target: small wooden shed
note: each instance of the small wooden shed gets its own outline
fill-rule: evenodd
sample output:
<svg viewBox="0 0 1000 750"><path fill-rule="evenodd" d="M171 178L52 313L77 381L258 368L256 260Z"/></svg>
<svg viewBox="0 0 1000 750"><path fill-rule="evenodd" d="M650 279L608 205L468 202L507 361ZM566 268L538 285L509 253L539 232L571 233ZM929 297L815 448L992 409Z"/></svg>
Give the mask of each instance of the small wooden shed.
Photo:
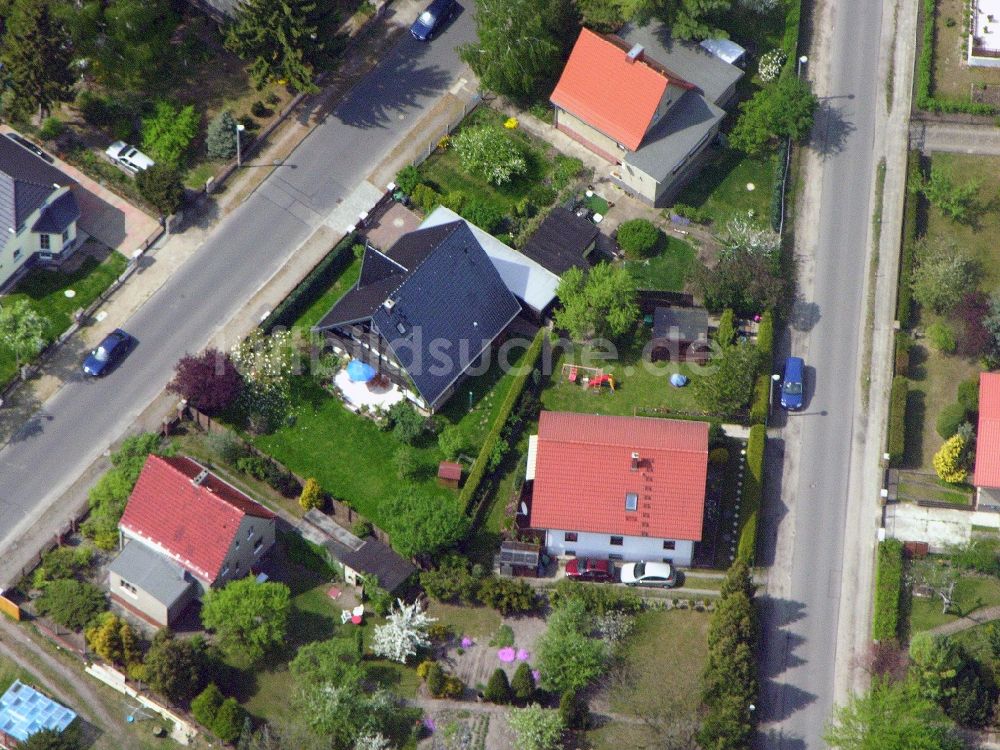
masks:
<svg viewBox="0 0 1000 750"><path fill-rule="evenodd" d="M462 473L462 467L460 463L448 461L442 461L439 465L437 476L438 483L442 486L458 489L461 481Z"/></svg>

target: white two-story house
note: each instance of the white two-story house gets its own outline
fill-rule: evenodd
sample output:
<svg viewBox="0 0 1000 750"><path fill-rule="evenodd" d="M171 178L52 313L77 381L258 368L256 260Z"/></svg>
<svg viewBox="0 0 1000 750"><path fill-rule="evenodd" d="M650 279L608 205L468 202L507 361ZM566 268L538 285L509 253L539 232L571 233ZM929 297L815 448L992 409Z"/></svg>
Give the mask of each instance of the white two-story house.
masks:
<svg viewBox="0 0 1000 750"><path fill-rule="evenodd" d="M605 416L545 411L540 416L538 435L530 437L526 481L531 483L530 528L544 530L546 551L553 556L590 557L623 561L668 561L680 566L691 565L695 545L702 537L708 458L708 423L641 417Z"/></svg>

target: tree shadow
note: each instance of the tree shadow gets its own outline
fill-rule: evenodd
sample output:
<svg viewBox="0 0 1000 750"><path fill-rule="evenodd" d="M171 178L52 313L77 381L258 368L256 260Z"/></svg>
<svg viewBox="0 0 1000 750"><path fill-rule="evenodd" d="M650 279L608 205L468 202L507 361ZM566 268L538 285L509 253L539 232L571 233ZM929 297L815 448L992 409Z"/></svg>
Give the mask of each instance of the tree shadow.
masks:
<svg viewBox="0 0 1000 750"><path fill-rule="evenodd" d="M834 96L821 99L815 113L814 124L808 143L809 147L824 158L833 156L843 151L848 138L856 129L855 125L846 118L841 107L837 106L833 103ZM847 99L853 99L853 95L848 95Z"/></svg>
<svg viewBox="0 0 1000 750"><path fill-rule="evenodd" d="M780 438L768 439L765 450L766 456L767 476L764 485L764 500L758 538L756 564L770 568L774 563L778 532L782 519L788 514L788 509L782 500L783 464L785 452L785 441ZM774 410L778 412L784 419L784 413L779 410Z"/></svg>
<svg viewBox="0 0 1000 750"><path fill-rule="evenodd" d="M789 323L790 327L797 331L808 332L812 330L819 321L821 317L820 308L815 302L809 302L805 300L801 294L796 294L796 298L793 304L789 318Z"/></svg>

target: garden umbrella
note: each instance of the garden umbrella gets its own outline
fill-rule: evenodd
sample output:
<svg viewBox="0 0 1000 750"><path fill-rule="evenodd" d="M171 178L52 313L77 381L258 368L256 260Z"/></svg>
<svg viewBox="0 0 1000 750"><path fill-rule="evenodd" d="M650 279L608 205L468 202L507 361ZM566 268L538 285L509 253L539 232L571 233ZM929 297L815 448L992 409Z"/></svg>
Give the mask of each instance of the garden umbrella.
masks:
<svg viewBox="0 0 1000 750"><path fill-rule="evenodd" d="M354 382L367 382L375 377L376 373L375 369L370 365L360 360L352 359L347 366L347 373L350 380Z"/></svg>

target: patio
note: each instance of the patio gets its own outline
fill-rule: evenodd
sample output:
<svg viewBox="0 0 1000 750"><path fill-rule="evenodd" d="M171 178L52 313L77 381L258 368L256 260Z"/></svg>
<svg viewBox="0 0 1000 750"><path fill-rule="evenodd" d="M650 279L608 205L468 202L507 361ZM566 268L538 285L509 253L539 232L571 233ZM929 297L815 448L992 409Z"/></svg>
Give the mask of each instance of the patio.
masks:
<svg viewBox="0 0 1000 750"><path fill-rule="evenodd" d="M346 367L337 372L334 378L334 384L339 390L342 395L346 405L353 411L357 411L362 408L387 410L393 405L403 400L405 396L398 386L391 383L386 386L369 385L369 383L352 381L349 376Z"/></svg>

